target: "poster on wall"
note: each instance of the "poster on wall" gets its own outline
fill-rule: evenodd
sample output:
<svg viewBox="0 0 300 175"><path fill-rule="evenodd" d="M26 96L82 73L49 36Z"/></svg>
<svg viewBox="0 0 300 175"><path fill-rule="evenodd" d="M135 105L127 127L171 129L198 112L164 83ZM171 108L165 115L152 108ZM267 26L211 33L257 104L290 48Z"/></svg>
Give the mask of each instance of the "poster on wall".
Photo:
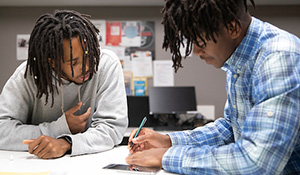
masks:
<svg viewBox="0 0 300 175"><path fill-rule="evenodd" d="M122 46L129 47L140 47L141 45L141 38L140 27L141 29L140 23L142 22L138 21L123 21L122 24L122 36L120 45Z"/></svg>
<svg viewBox="0 0 300 175"><path fill-rule="evenodd" d="M27 60L28 54L28 46L29 42L30 34L17 34L16 44L17 52L17 60Z"/></svg>
<svg viewBox="0 0 300 175"><path fill-rule="evenodd" d="M153 79L153 85L156 86L174 86L174 73L173 64L172 60L154 60L153 63L153 70L154 74Z"/></svg>
<svg viewBox="0 0 300 175"><path fill-rule="evenodd" d="M130 53L132 53L138 51L151 51L152 53L152 59L155 60L155 25L154 21L141 21L141 42L140 47L131 47L126 50Z"/></svg>
<svg viewBox="0 0 300 175"><path fill-rule="evenodd" d="M122 22L118 21L106 21L106 45L111 46L120 46L122 34Z"/></svg>

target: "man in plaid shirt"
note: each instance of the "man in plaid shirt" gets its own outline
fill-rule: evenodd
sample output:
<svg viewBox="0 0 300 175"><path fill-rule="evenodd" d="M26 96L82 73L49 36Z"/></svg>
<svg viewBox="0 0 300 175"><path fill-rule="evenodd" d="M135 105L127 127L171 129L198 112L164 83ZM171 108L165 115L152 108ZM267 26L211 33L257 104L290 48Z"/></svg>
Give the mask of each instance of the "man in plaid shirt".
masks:
<svg viewBox="0 0 300 175"><path fill-rule="evenodd" d="M162 12L164 16L162 22L165 28L165 35L163 48L170 49L176 72L181 65L180 42L187 40L186 54L190 53L193 45L193 53L208 63L227 72L227 100L224 112L224 117L206 125L189 131L176 132L166 135L159 134L149 129L142 129L138 137L133 139L136 129L130 135L129 142L133 141L134 145L130 150L131 155L126 158L126 163L147 166L159 166L167 171L185 174L300 174L300 41L297 37L249 15L247 11L247 0L167 0ZM255 3L251 0L252 6Z"/></svg>

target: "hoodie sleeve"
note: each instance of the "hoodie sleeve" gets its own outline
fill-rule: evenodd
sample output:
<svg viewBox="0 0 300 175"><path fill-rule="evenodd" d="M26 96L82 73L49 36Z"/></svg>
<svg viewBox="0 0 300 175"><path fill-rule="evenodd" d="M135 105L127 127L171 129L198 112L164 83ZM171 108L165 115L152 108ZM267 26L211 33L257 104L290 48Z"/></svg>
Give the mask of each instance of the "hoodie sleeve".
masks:
<svg viewBox="0 0 300 175"><path fill-rule="evenodd" d="M53 137L63 134L69 134L70 132L66 123L65 115L63 115L54 121L42 122L43 123L32 124L33 119L32 117L32 113L34 106L34 102L36 99L36 87L31 77L29 75L25 80L24 74L26 67L26 61L20 65L6 83L4 87L0 96L0 149L7 150L27 150L28 146L22 144L22 140L29 139L35 139L41 135L47 135Z"/></svg>
<svg viewBox="0 0 300 175"><path fill-rule="evenodd" d="M98 71L94 78L98 77L99 81L98 88L96 94L94 112L92 115L92 121L90 126L86 132L73 135L69 135L72 139L72 151L71 155L78 155L87 153L91 153L105 151L111 149L122 141L123 137L128 125L127 108L126 92L125 91L123 71L118 57L113 52L106 50L102 50L102 54L100 59L100 63Z"/></svg>

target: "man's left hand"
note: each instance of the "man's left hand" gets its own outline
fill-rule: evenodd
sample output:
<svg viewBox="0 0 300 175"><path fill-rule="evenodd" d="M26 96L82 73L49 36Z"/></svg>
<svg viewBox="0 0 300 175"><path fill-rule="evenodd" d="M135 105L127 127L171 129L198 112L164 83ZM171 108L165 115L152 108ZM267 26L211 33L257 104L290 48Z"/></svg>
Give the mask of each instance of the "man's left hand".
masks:
<svg viewBox="0 0 300 175"><path fill-rule="evenodd" d="M136 152L133 154L129 155L126 159L126 163L133 165L136 165L148 167L162 167L162 158L165 153L168 149L169 148L152 148L150 149Z"/></svg>

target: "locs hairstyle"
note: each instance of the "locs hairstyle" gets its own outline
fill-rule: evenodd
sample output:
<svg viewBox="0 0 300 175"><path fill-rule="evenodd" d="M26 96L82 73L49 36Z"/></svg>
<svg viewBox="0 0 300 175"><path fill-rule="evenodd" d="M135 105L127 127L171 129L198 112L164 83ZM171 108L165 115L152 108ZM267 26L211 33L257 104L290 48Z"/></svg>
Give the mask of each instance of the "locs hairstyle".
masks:
<svg viewBox="0 0 300 175"><path fill-rule="evenodd" d="M229 27L236 27L231 25L234 20L238 26L240 25L239 21L239 14L241 10L245 10L247 13L247 0L166 0L162 12L163 16L162 23L164 26L164 30L165 34L162 48L163 47L166 51L169 48L172 54L173 66L176 72L182 66L181 62L182 58L180 51L180 46L185 45L184 41L186 40L186 49L185 54L188 55L192 52L192 44L195 43L200 47L197 38L201 40L205 46L207 41L211 40L216 41L214 36L219 34L221 26ZM254 0L250 0L250 1L255 8Z"/></svg>
<svg viewBox="0 0 300 175"><path fill-rule="evenodd" d="M72 76L74 76L72 60L73 57L71 39L78 36L83 50L83 65L82 63L83 76L86 72L86 62L89 61L90 80L97 70L99 62L100 56L99 42L97 37L99 30L89 21L90 15L81 14L75 11L65 10L57 10L52 14L45 14L39 17L30 36L29 43L29 47L26 71L24 76L27 77L27 71L29 71L31 76L33 76L38 91L36 97L39 98L46 94L45 105L48 103L49 94L52 94L52 102L51 107L53 107L54 101L54 90L58 91L58 85L62 85L62 78L61 59L64 63L63 39L70 39L70 53ZM55 63L54 68L52 67L52 63Z"/></svg>

